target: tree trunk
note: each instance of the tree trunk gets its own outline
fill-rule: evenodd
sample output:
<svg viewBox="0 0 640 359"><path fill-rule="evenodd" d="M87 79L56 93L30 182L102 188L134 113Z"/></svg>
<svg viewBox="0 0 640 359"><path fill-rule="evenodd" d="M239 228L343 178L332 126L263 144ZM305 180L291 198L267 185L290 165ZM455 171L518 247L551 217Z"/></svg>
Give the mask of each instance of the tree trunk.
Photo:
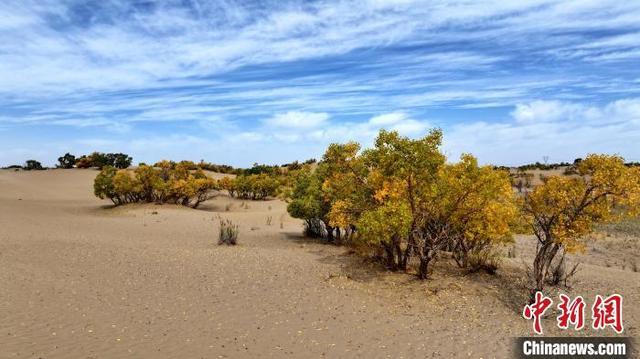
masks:
<svg viewBox="0 0 640 359"><path fill-rule="evenodd" d="M428 267L430 262L432 258L432 252L429 248L425 248L422 253L420 257L420 261L418 273L418 278L422 280L424 280L428 278Z"/></svg>
<svg viewBox="0 0 640 359"><path fill-rule="evenodd" d="M560 245L555 243L551 240L545 240L538 250L535 257L533 267L533 271L535 283L535 287L533 293L536 291L542 291L544 287L544 283L548 273L549 268L559 249L560 249Z"/></svg>
<svg viewBox="0 0 640 359"><path fill-rule="evenodd" d="M404 255L400 245L400 242L397 238L395 241L395 250L397 258L398 268L400 270L406 271L407 265L407 259Z"/></svg>
<svg viewBox="0 0 640 359"><path fill-rule="evenodd" d="M394 248L391 244L386 242L382 242L381 244L383 248L385 255L386 265L388 269L393 271L397 270L397 266L395 258L394 249Z"/></svg>
<svg viewBox="0 0 640 359"><path fill-rule="evenodd" d="M334 238L333 227L326 225L325 224L327 235L327 240L330 242L334 242Z"/></svg>
<svg viewBox="0 0 640 359"><path fill-rule="evenodd" d="M411 231L408 236L407 241L407 247L406 247L403 255L401 261L400 266L403 271L406 271L408 267L408 263L415 251L415 241L413 231Z"/></svg>

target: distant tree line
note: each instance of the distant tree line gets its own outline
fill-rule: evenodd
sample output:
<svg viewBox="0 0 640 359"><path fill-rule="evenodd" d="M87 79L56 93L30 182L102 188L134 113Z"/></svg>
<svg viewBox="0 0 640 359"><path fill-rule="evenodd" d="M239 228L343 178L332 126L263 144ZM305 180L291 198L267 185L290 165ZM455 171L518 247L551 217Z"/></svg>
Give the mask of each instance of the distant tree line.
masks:
<svg viewBox="0 0 640 359"><path fill-rule="evenodd" d="M122 169L130 167L132 163L132 157L123 153L108 153L94 152L90 154L77 157L71 153L66 153L58 158L58 163L56 164L56 168L68 169L74 168L96 168L101 169L107 166ZM26 161L24 165L13 165L4 168L12 169L35 170L42 170L46 169L39 161L31 159Z"/></svg>
<svg viewBox="0 0 640 359"><path fill-rule="evenodd" d="M538 162L527 164L521 165L516 167L502 166L494 166L494 169L507 170L516 169L520 171L535 170L553 170L561 168L565 168L566 174L572 174L577 166L583 159L581 158L576 158L573 163L565 162L553 163L547 164ZM623 164L627 167L633 167L640 166L640 162L634 161L630 161Z"/></svg>
<svg viewBox="0 0 640 359"><path fill-rule="evenodd" d="M290 171L299 170L304 166L314 164L317 162L314 157L303 162L296 161L281 165L270 165L254 163L250 168L237 168L229 165L206 162L203 160L197 163L190 161L184 161L178 162L192 170L199 169L218 173L250 176L251 175L266 174L272 176L280 175ZM58 162L56 168L66 169L77 168L95 168L100 169L109 166L119 169L124 169L130 167L133 161L132 157L124 153L110 153L94 152L87 155L82 155L78 157L70 153L66 153L58 158ZM39 161L31 159L20 165L12 165L2 168L5 169L42 170L46 169ZM160 163L178 164L173 161L162 161L153 165L157 168ZM144 162L139 165L146 165Z"/></svg>
<svg viewBox="0 0 640 359"><path fill-rule="evenodd" d="M30 171L31 170L45 170L46 168L38 161L31 159L26 161L23 165L12 165L4 167L1 168L4 169L12 169L16 170L16 171L21 169Z"/></svg>

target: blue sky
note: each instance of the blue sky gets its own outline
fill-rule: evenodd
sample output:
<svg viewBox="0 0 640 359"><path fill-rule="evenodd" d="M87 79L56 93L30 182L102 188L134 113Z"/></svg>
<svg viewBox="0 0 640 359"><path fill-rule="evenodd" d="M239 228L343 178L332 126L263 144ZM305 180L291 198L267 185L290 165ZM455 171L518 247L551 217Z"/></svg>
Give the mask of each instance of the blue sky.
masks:
<svg viewBox="0 0 640 359"><path fill-rule="evenodd" d="M118 151L130 153L136 161L153 162L162 158L200 160L244 166L254 163L281 163L321 156L327 143L356 140L369 145L380 128L394 129L417 138L434 126L445 130L444 150L453 160L463 152L474 152L483 163L512 165L541 160L568 161L591 152L616 153L640 162L640 1L412 1L408 0L318 1L145 1L123 0L78 1L8 0L0 2L0 165L18 164L32 157L50 165L64 152Z"/></svg>

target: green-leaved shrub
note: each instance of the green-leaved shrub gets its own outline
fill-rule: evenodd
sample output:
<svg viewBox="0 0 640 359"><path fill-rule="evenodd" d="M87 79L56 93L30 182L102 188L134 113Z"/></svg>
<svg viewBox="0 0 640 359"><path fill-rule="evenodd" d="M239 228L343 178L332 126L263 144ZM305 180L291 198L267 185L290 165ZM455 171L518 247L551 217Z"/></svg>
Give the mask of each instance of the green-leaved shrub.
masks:
<svg viewBox="0 0 640 359"><path fill-rule="evenodd" d="M280 182L278 178L261 172L260 174L244 175L239 176L233 179L224 180L224 189L228 190L228 191L231 196L243 199L256 200L262 200L276 195L280 186Z"/></svg>
<svg viewBox="0 0 640 359"><path fill-rule="evenodd" d="M78 168L86 168L97 167L99 170L107 166L116 167L114 168L123 169L128 168L132 162L132 158L126 154L122 153L108 153L94 152L89 155L84 155L80 157L75 160L75 166Z"/></svg>
<svg viewBox="0 0 640 359"><path fill-rule="evenodd" d="M44 168L39 161L33 160L27 160L24 167L22 167L26 170L43 170Z"/></svg>
<svg viewBox="0 0 640 359"><path fill-rule="evenodd" d="M76 161L76 157L70 153L66 153L65 155L58 158L59 165L58 163L57 168L69 169L74 167Z"/></svg>

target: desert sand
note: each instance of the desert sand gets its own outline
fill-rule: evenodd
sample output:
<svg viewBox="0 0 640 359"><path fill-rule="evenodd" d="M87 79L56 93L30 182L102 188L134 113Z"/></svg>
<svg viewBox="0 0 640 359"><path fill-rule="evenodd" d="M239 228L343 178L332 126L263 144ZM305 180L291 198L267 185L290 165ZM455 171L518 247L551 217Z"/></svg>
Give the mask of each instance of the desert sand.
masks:
<svg viewBox="0 0 640 359"><path fill-rule="evenodd" d="M415 358L508 358L515 337L532 335L531 324L520 315L527 294L522 281L522 262L530 263L534 242L530 237L518 236L516 258L508 258L496 275L463 273L441 258L430 280L421 283L408 274L390 273L352 253L348 249L302 238L302 222L288 217L284 201L240 201L220 194L197 210L167 205L134 205L112 208L109 201L95 198L91 189L96 170L53 170L29 172L2 170L0 176L0 358L243 358L271 357L312 358L318 357ZM593 244L597 250L572 259L584 261L569 294L584 296L591 304L594 294L623 294L625 336L640 337L640 274L625 263L637 259L638 238L618 238L612 235ZM239 246L232 247L216 245L219 218L231 219L240 226ZM615 335L610 329L596 334L592 329L562 332L556 328L553 312L543 322L546 335Z"/></svg>

